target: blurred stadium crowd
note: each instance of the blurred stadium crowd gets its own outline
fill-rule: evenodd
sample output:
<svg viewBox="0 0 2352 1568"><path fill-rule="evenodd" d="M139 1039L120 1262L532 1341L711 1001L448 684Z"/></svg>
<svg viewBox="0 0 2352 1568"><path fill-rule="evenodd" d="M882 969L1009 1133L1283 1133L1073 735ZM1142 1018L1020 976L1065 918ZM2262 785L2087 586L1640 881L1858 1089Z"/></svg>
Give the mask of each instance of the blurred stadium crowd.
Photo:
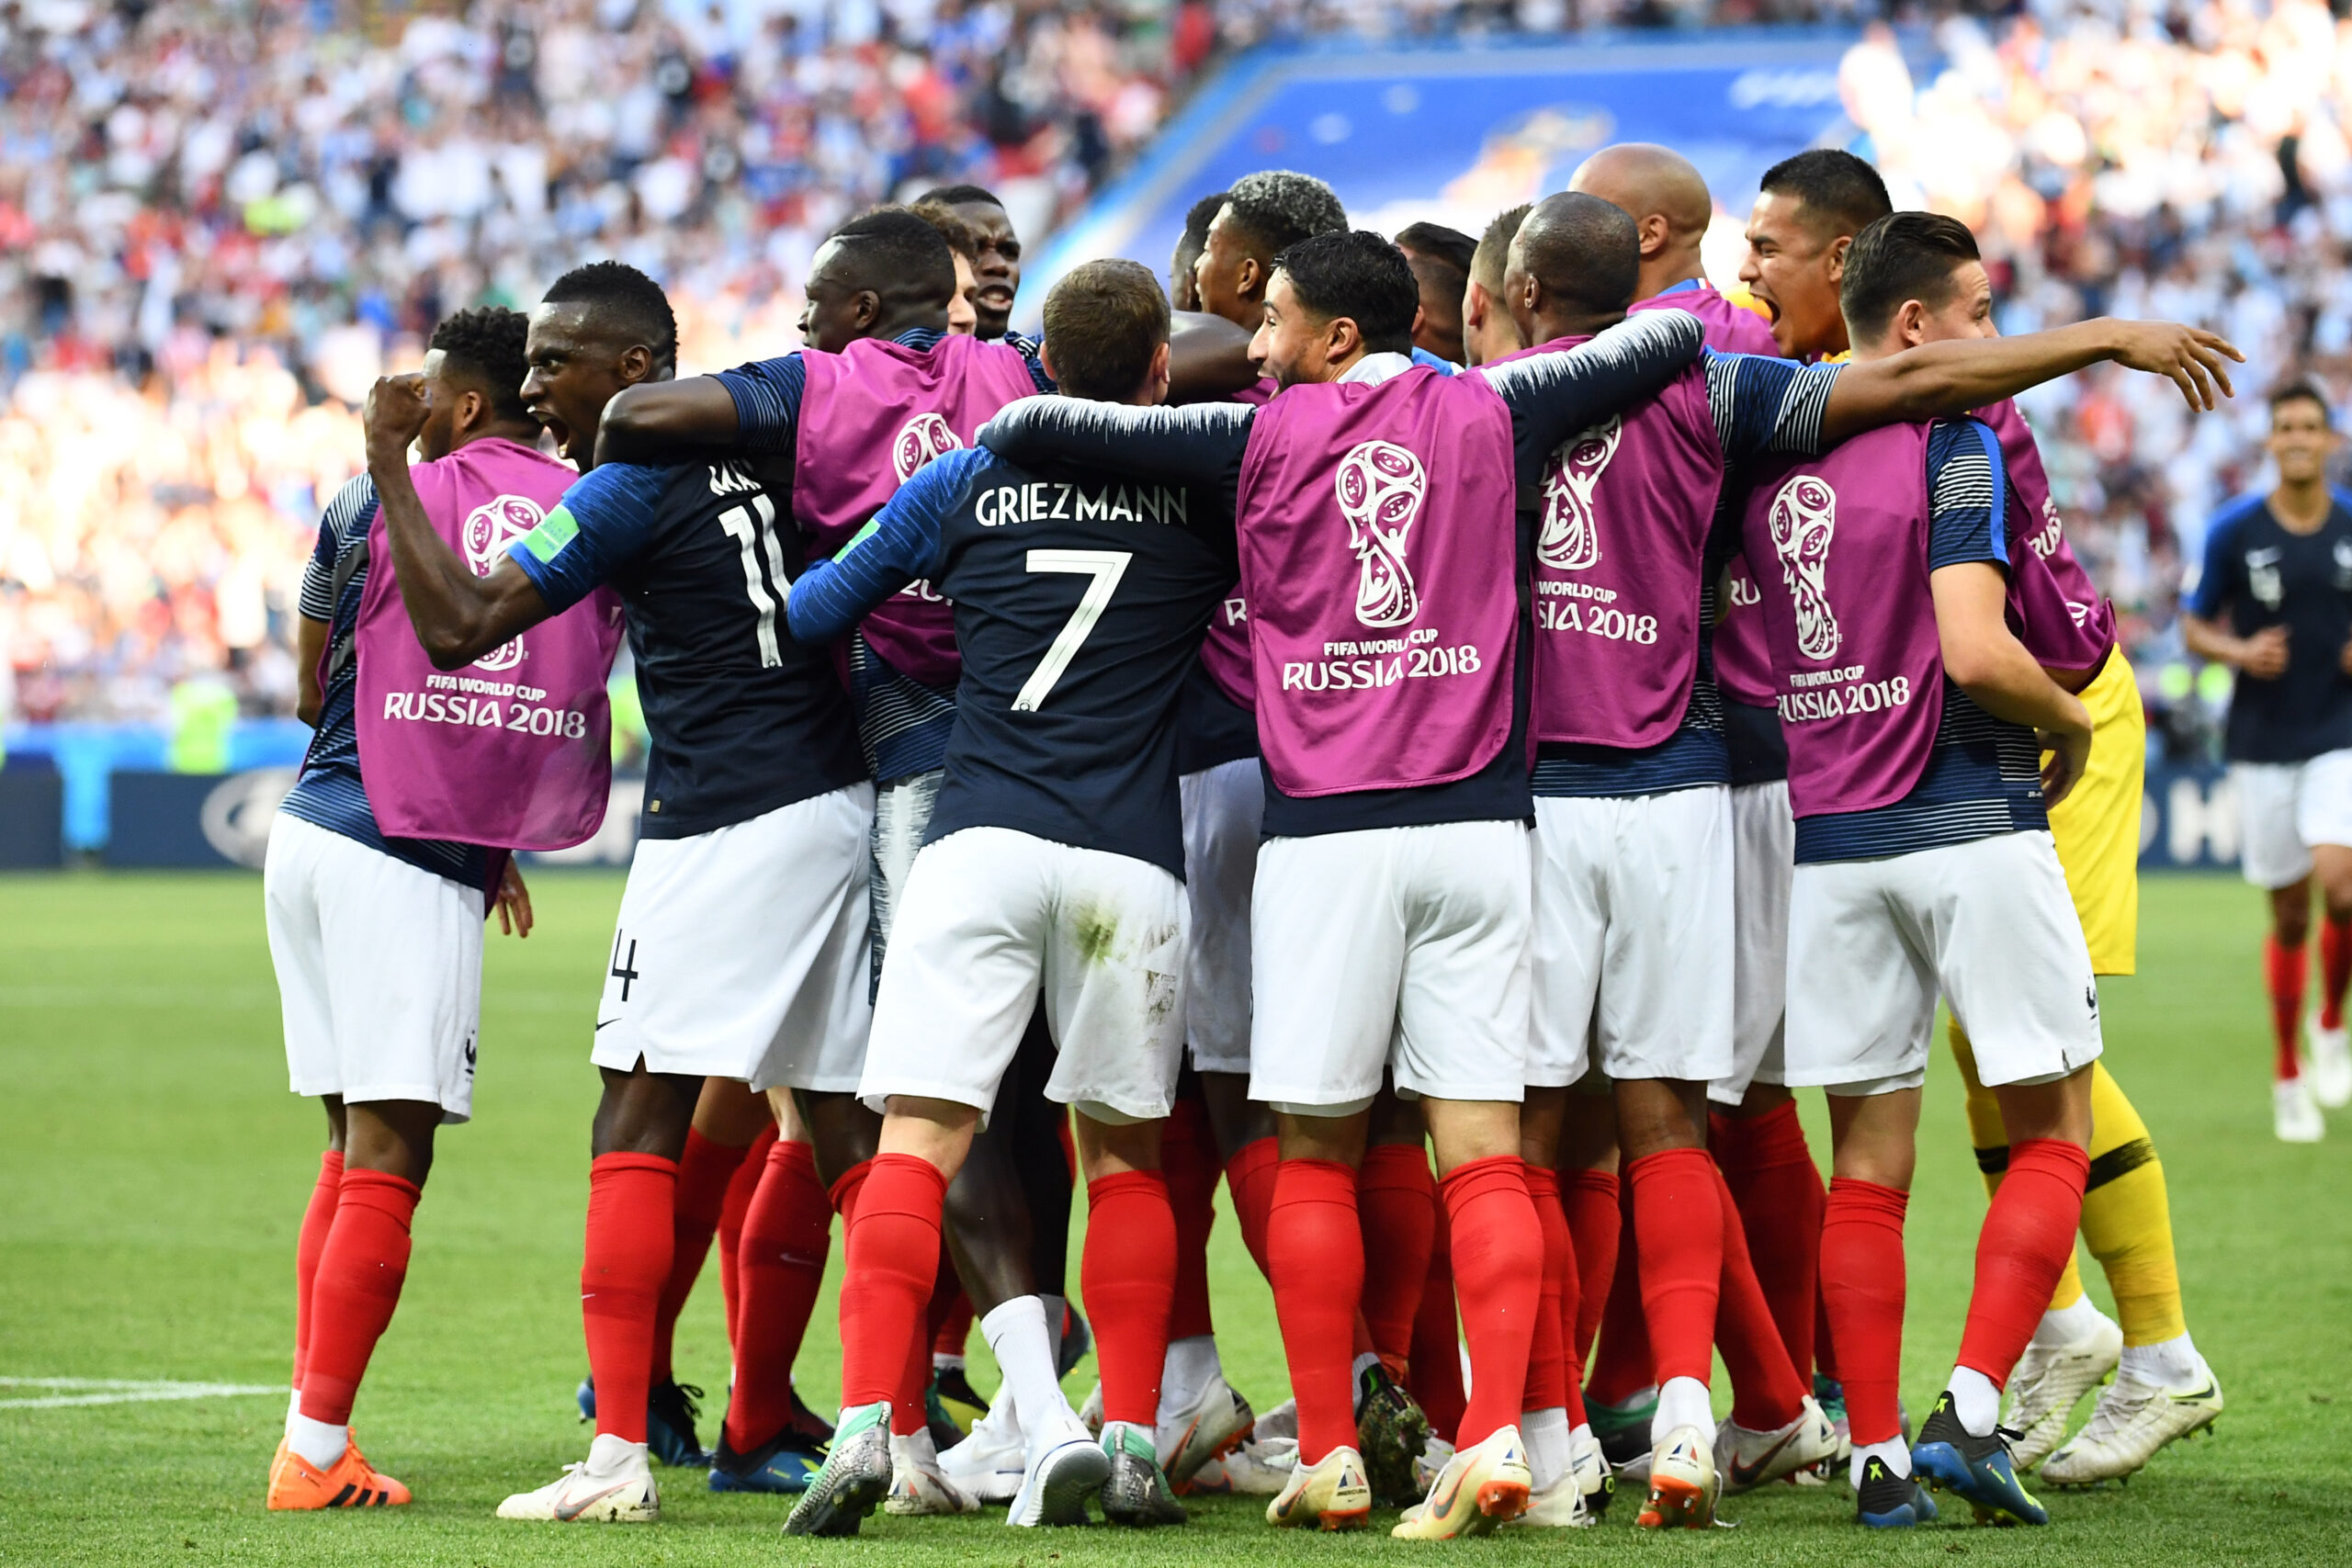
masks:
<svg viewBox="0 0 2352 1568"><path fill-rule="evenodd" d="M409 364L440 312L487 299L520 304L576 259L617 254L664 278L682 306L685 366L708 368L791 339L798 267L832 221L870 202L952 179L990 185L1033 243L1155 130L1197 73L1221 51L1297 32L1529 31L1856 18L1849 0L536 0L452 16L313 0L7 0L0 5L0 635L18 718L158 718L179 681L224 674L249 715L291 711L291 605L320 503L361 461L355 402L383 367ZM2352 393L2352 27L2312 0L2041 0L2014 17L1936 23L1940 73L1916 82L1889 35L1873 30L1840 72L1856 142L1913 201L1955 213L1984 234L2012 331L2106 311L2210 323L2250 351L2253 389L2300 370ZM2193 424L2160 381L2094 375L2061 384L2032 408L2079 550L2115 596L2175 751L2199 751L2223 687L2201 691L2179 649L2174 604L2207 513L2245 481L2260 401Z"/></svg>

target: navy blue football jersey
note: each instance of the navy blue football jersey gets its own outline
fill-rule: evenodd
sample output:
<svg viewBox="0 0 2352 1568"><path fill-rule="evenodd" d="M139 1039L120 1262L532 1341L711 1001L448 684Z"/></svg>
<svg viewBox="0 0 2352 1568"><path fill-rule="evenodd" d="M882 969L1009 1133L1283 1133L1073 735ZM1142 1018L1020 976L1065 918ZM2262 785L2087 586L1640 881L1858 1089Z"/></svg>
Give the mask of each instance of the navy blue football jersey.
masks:
<svg viewBox="0 0 2352 1568"><path fill-rule="evenodd" d="M954 603L962 671L941 788L924 841L978 825L1012 829L1066 844L1134 856L1183 875L1175 716L1208 618L1236 576L1231 507L1213 491L1069 469L1017 467L981 448L947 452L919 471L832 562L817 564L796 584L788 613L794 636L826 643L908 581L925 577Z"/></svg>
<svg viewBox="0 0 2352 1568"><path fill-rule="evenodd" d="M786 625L785 602L805 562L801 536L790 518L788 491L768 481L763 464L739 459L670 467L604 464L575 483L539 525L509 551L556 613L608 581L622 598L650 746L640 832L648 838L684 838L752 818L865 778L847 696L826 652L797 642Z"/></svg>
<svg viewBox="0 0 2352 1568"><path fill-rule="evenodd" d="M2290 663L2281 676L2268 681L2238 673L2227 719L2224 751L2233 761L2291 762L2352 746L2352 684L2338 662L2347 639L2352 639L2352 513L2339 497L2321 528L2310 534L2293 534L2280 524L2262 496L2235 501L2213 520L2208 533L2203 568L2189 610L2204 620L2226 619L2233 633L2243 637L2273 625L2288 628Z"/></svg>

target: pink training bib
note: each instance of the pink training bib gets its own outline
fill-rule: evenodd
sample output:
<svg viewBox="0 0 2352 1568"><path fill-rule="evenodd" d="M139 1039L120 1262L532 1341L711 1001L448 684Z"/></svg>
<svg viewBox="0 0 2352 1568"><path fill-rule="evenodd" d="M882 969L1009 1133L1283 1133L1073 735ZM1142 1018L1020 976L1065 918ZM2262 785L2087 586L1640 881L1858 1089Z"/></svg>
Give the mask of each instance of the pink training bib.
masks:
<svg viewBox="0 0 2352 1568"><path fill-rule="evenodd" d="M401 599L380 508L369 533L370 567L355 629L356 738L367 794L379 827L388 836L450 840L509 849L555 850L585 841L602 826L610 787L610 717L605 685L622 632L621 603L605 588L457 671L437 671L421 646ZM578 476L571 468L509 440L480 439L410 472L435 531L481 575L488 575L512 544L534 529Z"/></svg>
<svg viewBox="0 0 2352 1568"><path fill-rule="evenodd" d="M1542 517L1534 558L1533 718L1538 741L1635 749L1658 744L1675 733L1690 704L1700 649L1702 558L1724 472L1702 363L1693 363L1651 400L1571 437L1555 451L1544 469ZM1589 339L1570 336L1510 356L1564 352Z"/></svg>
<svg viewBox="0 0 2352 1568"><path fill-rule="evenodd" d="M1639 301L1629 307L1629 313L1669 309L1689 311L1702 321L1705 346L1719 353L1754 354L1770 357L1782 357L1767 321L1756 312L1734 303L1708 284L1702 283L1694 287L1674 290Z"/></svg>
<svg viewBox="0 0 2352 1568"><path fill-rule="evenodd" d="M1299 797L1447 783L1475 773L1499 754L1511 727L1518 612L1512 428L1506 404L1482 381L1416 367L1380 383L1294 385L1265 405L1252 426L1239 483L1239 549L1261 749L1275 784Z"/></svg>
<svg viewBox="0 0 2352 1568"><path fill-rule="evenodd" d="M794 509L818 556L831 557L887 502L907 479L942 452L967 447L978 427L1005 404L1037 392L1025 358L1014 348L965 335L949 335L927 350L876 339L860 340L838 355L803 350L805 382L796 451ZM901 673L933 687L952 688L960 673L951 604L919 579L869 615L860 628L877 655Z"/></svg>
<svg viewBox="0 0 2352 1568"><path fill-rule="evenodd" d="M1743 541L1775 671L1779 717L1788 745L1791 809L1799 818L1864 810L1901 800L1916 786L1930 757L1941 714L1943 671L1928 564L1927 423L1886 426L1849 439L1823 457L1759 464L1752 472L1743 515Z"/></svg>
<svg viewBox="0 0 2352 1568"><path fill-rule="evenodd" d="M2010 570L2007 608L2013 629L2037 661L2051 668L2076 671L2096 669L2117 641L2113 604L2097 589L2069 547L2034 437L2013 400L1975 412L1998 436L2010 484L2008 516Z"/></svg>

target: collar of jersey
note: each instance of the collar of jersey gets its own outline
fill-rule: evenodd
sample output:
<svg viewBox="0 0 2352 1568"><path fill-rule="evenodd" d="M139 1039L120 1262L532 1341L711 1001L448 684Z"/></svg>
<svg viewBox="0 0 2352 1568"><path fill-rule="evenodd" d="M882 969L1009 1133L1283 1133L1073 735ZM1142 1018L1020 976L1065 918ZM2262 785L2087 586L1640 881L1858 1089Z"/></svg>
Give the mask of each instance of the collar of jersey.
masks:
<svg viewBox="0 0 2352 1568"><path fill-rule="evenodd" d="M933 329L914 328L897 335L891 342L921 351L926 351L935 346L947 334Z"/></svg>
<svg viewBox="0 0 2352 1568"><path fill-rule="evenodd" d="M1340 384L1378 384L1414 367L1414 362L1409 355L1402 353L1385 352L1366 355L1338 379Z"/></svg>

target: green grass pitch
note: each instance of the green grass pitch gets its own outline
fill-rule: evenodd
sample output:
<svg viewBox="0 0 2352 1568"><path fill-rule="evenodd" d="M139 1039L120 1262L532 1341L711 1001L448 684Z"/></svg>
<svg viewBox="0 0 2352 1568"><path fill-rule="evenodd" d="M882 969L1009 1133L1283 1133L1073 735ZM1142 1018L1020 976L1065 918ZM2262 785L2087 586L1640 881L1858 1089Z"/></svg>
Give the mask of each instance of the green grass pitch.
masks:
<svg viewBox="0 0 2352 1568"><path fill-rule="evenodd" d="M594 1076L584 1056L619 880L548 873L537 880L541 929L526 944L491 937L476 1123L445 1134L400 1314L379 1349L356 1414L368 1453L420 1499L399 1513L274 1516L263 1509L263 1476L285 1407L282 1393L37 1408L22 1402L56 1393L17 1380L0 1386L0 1561L32 1563L915 1563L1055 1568L1134 1563L1392 1561L1419 1550L1380 1535L1274 1539L1250 1501L1196 1503L1192 1528L1143 1537L1102 1529L1013 1535L994 1512L966 1521L876 1519L855 1542L786 1541L780 1500L709 1495L697 1473L664 1472L665 1518L653 1528L505 1524L491 1517L503 1495L544 1482L586 1450L570 1399L583 1367L576 1286ZM81 875L0 879L0 1067L11 1100L0 1142L0 1376L282 1384L291 1340L293 1240L322 1136L320 1112L287 1094L257 878ZM2130 1487L2052 1496L2051 1529L1996 1532L1959 1526L1864 1538L1850 1523L1849 1493L1781 1488L1726 1506L1738 1529L1670 1539L1637 1538L1626 1505L1598 1532L1517 1534L1451 1548L1480 1562L1611 1556L1744 1562L2315 1563L2352 1560L2352 1122L2318 1147L2280 1146L2268 1129L2257 897L2233 879L2179 877L2145 886L2140 977L2107 990L2109 1059L2153 1127L2167 1168L2191 1324L2231 1402L2216 1437L2167 1450ZM1924 1411L1956 1345L1981 1194L1952 1072L1939 1054L1912 1214L1905 1397ZM1262 1409L1283 1397L1284 1379L1270 1301L1227 1218L1215 1235L1216 1297L1228 1374ZM680 1373L709 1389L706 1438L728 1373L715 1280L707 1276L680 1328ZM828 1404L838 1375L829 1293L799 1369L812 1404Z"/></svg>

